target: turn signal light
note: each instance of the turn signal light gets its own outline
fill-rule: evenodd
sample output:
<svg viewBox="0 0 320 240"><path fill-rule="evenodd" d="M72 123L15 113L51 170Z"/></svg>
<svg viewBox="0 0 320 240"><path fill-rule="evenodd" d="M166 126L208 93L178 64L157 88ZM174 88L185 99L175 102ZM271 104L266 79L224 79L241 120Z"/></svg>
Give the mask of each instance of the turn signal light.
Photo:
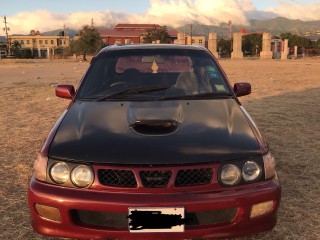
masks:
<svg viewBox="0 0 320 240"><path fill-rule="evenodd" d="M272 200L270 201L268 201L256 204L253 205L251 211L250 218L252 218L260 216L265 214L269 212L273 209L274 203Z"/></svg>
<svg viewBox="0 0 320 240"><path fill-rule="evenodd" d="M59 222L61 221L60 214L59 210L57 208L49 206L39 204L35 204L35 208L37 212L41 217L45 219L54 221Z"/></svg>

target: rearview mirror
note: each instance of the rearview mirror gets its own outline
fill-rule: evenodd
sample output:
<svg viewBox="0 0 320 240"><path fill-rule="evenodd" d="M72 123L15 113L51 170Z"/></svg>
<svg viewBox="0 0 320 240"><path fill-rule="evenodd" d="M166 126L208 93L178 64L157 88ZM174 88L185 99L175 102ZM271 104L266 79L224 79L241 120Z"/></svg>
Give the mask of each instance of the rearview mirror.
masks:
<svg viewBox="0 0 320 240"><path fill-rule="evenodd" d="M55 89L56 96L58 97L72 100L75 94L75 89L73 85L61 84L59 85L57 85Z"/></svg>
<svg viewBox="0 0 320 240"><path fill-rule="evenodd" d="M246 96L244 95L249 95L251 92L251 84L249 83L238 83L234 84L234 91L237 97Z"/></svg>

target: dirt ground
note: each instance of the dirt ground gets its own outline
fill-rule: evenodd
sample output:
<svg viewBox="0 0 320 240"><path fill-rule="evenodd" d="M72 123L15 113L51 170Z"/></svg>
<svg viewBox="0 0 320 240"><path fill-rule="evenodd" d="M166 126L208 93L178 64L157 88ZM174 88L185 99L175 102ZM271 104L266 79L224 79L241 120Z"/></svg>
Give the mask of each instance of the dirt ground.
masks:
<svg viewBox="0 0 320 240"><path fill-rule="evenodd" d="M278 215L278 223L274 230L244 239L320 239L320 173L319 168L320 156L320 58L312 59L290 60L283 61L275 60L220 60L221 64L225 70L231 82L251 82L253 91L251 95L239 98L264 134L277 161L277 168L282 184L282 200ZM68 104L68 100L58 99L54 94L54 86L58 83L68 83L77 85L89 64L85 62L66 60L57 60L53 61L43 60L0 60L0 204L0 239L48 239L33 233L30 223L26 197L26 189L31 176L33 163L37 152L50 129Z"/></svg>

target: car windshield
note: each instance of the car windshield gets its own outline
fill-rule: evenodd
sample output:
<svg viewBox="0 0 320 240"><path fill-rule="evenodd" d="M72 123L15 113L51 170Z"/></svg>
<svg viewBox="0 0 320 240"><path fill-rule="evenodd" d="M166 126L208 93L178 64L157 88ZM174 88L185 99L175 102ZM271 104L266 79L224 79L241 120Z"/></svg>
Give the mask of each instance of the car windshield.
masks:
<svg viewBox="0 0 320 240"><path fill-rule="evenodd" d="M230 96L230 90L225 80L213 58L206 52L202 50L180 49L127 49L123 50L117 50L107 51L99 55L92 63L79 89L78 100L108 100L117 99L140 100L167 99L195 97L217 97Z"/></svg>

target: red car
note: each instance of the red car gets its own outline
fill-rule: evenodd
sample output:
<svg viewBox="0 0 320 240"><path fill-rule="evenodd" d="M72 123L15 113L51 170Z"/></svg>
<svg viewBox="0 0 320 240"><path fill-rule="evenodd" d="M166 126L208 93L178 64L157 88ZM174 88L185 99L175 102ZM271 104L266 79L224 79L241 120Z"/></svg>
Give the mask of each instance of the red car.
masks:
<svg viewBox="0 0 320 240"><path fill-rule="evenodd" d="M82 239L167 239L222 238L248 235L272 229L276 223L276 216L280 201L281 190L275 167L275 161L256 126L237 98L251 93L250 83L238 83L231 87L225 74L216 60L207 49L197 46L171 45L129 45L105 47L95 57L76 91L72 85L57 85L56 96L72 100L69 107L62 115L49 134L34 164L35 171L28 188L28 201L34 230L42 235Z"/></svg>

